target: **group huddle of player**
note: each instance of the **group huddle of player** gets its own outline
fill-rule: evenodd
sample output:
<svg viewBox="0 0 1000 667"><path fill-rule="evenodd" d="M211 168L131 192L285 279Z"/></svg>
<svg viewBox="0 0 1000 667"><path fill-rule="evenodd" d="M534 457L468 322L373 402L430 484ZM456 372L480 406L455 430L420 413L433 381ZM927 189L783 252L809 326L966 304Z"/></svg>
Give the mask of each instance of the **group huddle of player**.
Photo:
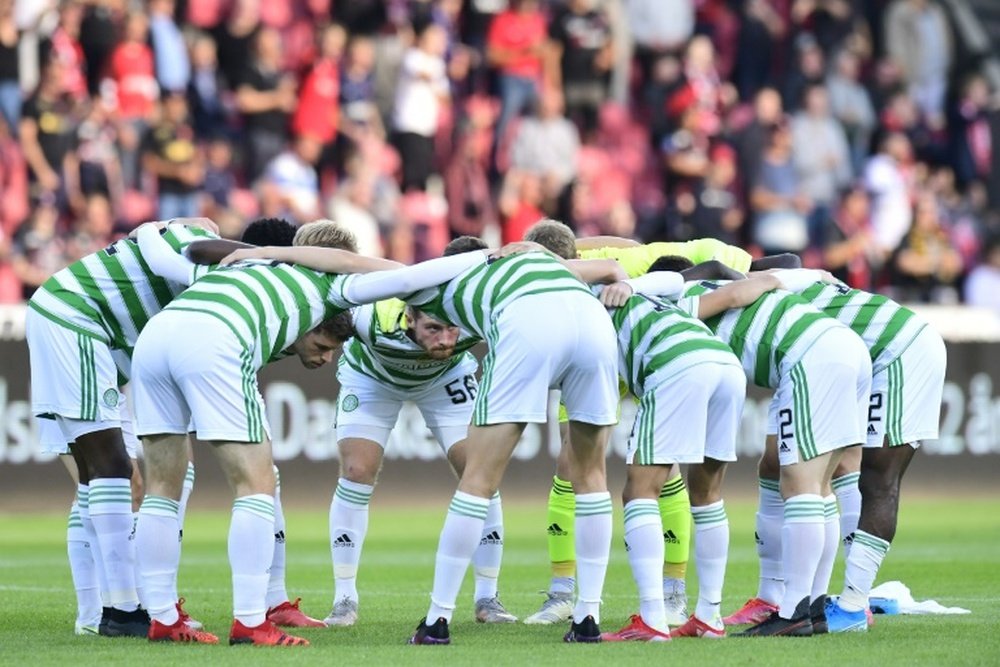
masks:
<svg viewBox="0 0 1000 667"><path fill-rule="evenodd" d="M569 625L565 642L665 641L675 637L725 638L727 625L750 625L741 635L807 635L867 629L868 593L895 532L900 480L920 440L936 437L946 358L942 339L911 311L882 296L848 288L824 272L797 268L794 256L752 259L743 250L712 240L644 245L607 237L578 240L563 223L541 220L522 241L491 252L478 238L462 237L450 243L444 257L411 266L356 255L351 234L328 220L293 228L277 219L252 224L240 245L218 239L207 219L144 224L132 235L59 271L31 298L27 322L34 413L42 419L43 446L63 456L79 487L67 534L78 607L77 634L148 637L151 641L219 642L184 611L177 589L183 517L194 480L190 434L211 445L234 495L228 544L234 596L230 644L306 645L278 626L348 626L359 622L358 568L368 524L368 508L386 445L404 401L415 402L459 479L439 540L430 605L409 643L447 644L459 589L471 561L475 576L475 618L484 623L517 622L496 595L504 542L499 482L526 424L546 422L549 389L560 389L563 442L549 500L548 531L552 578L543 606L524 623ZM285 522L257 372L264 364L295 354L308 369L329 364L341 348L336 425L341 472L330 509L330 538L335 584L332 612L322 621L306 616L285 592ZM730 536L721 487L726 463L735 459L735 444L748 382L773 390L766 449L760 463L760 505L756 522L761 584L756 597L725 619L720 610ZM626 394L639 403L626 454L627 481L622 493L628 558L638 590L638 612L617 632L600 632L600 603L611 545L612 503L604 473L605 448ZM684 581L693 518L698 601L688 616ZM838 599L826 595L840 543L846 551L845 587ZM135 472L136 433L142 441L145 494ZM470 348L482 341L487 347L479 378ZM131 411L125 409L121 387L132 386Z"/></svg>

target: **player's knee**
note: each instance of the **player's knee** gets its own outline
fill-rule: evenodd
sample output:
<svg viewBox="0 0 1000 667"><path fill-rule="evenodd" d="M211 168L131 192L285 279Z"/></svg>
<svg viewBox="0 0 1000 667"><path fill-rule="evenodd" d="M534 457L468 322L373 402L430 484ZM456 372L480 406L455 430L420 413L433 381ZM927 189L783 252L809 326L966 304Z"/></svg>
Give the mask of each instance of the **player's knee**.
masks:
<svg viewBox="0 0 1000 667"><path fill-rule="evenodd" d="M355 483L361 484L372 485L376 483L379 470L379 466L366 461L347 460L342 462L341 467L341 477Z"/></svg>

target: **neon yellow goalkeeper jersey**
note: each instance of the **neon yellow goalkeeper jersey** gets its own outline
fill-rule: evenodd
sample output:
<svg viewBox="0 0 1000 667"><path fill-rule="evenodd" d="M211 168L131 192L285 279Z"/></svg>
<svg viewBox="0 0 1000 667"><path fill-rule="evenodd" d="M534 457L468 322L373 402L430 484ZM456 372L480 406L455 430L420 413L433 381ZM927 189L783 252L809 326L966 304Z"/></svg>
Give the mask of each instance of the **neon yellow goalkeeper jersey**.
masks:
<svg viewBox="0 0 1000 667"><path fill-rule="evenodd" d="M637 277L646 273L651 265L660 257L666 255L674 255L684 257L696 264L715 259L735 270L745 273L749 270L752 259L751 255L739 247L728 245L716 239L707 238L683 242L659 242L625 248L609 247L584 250L579 253L580 259L616 259L631 278Z"/></svg>

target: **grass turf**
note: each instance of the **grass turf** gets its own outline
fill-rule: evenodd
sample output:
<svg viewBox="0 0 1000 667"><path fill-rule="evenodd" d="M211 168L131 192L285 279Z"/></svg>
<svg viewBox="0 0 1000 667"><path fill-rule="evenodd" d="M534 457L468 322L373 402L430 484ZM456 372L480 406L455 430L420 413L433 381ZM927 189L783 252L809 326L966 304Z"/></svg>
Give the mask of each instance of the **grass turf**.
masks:
<svg viewBox="0 0 1000 667"><path fill-rule="evenodd" d="M229 626L230 590L225 548L228 513L192 511L185 528L180 584L189 612L222 638L223 646L153 645L146 641L73 636L75 603L65 552L65 517L53 514L21 515L0 514L0 600L0 663L87 664L175 665L202 658L213 665L355 663L519 665L554 664L590 665L622 660L638 665L676 659L687 664L766 665L996 665L1000 664L1000 577L1000 500L906 500L897 537L878 581L898 579L910 586L916 598L969 608L971 616L879 616L871 632L804 639L781 638L708 640L679 639L667 644L565 645L560 641L564 628L517 625L486 627L472 622L471 576L466 580L452 626L452 647L413 647L403 644L426 608L432 575L434 551L445 508L403 509L397 505L375 502L358 585L362 596L360 624L352 628L302 630L312 647L267 649L224 646ZM547 579L544 508L507 504L505 560L501 578L502 600L512 612L524 618L538 608ZM322 512L288 512L288 589L293 598L301 595L305 612L322 618L329 610L332 593L326 515ZM753 542L753 505L733 502L727 507L732 527L732 542L723 610L727 614L756 592L756 564ZM636 608L635 590L622 546L618 508L612 560L605 589L602 628L616 630ZM697 589L693 561L688 577L692 608ZM830 592L840 592L842 563L837 566Z"/></svg>

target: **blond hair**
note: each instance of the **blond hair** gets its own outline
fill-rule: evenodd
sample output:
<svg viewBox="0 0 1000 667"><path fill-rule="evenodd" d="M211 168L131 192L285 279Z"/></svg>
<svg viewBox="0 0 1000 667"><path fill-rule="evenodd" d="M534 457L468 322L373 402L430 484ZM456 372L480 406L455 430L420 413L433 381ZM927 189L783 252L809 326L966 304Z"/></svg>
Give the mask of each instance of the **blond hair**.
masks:
<svg viewBox="0 0 1000 667"><path fill-rule="evenodd" d="M524 241L536 242L563 259L577 259L576 239L573 230L562 222L551 219L543 219L528 229L524 236Z"/></svg>
<svg viewBox="0 0 1000 667"><path fill-rule="evenodd" d="M292 242L292 246L314 246L340 249L352 252L357 252L357 239L352 232L335 222L330 220L322 219L302 225L297 231Z"/></svg>

